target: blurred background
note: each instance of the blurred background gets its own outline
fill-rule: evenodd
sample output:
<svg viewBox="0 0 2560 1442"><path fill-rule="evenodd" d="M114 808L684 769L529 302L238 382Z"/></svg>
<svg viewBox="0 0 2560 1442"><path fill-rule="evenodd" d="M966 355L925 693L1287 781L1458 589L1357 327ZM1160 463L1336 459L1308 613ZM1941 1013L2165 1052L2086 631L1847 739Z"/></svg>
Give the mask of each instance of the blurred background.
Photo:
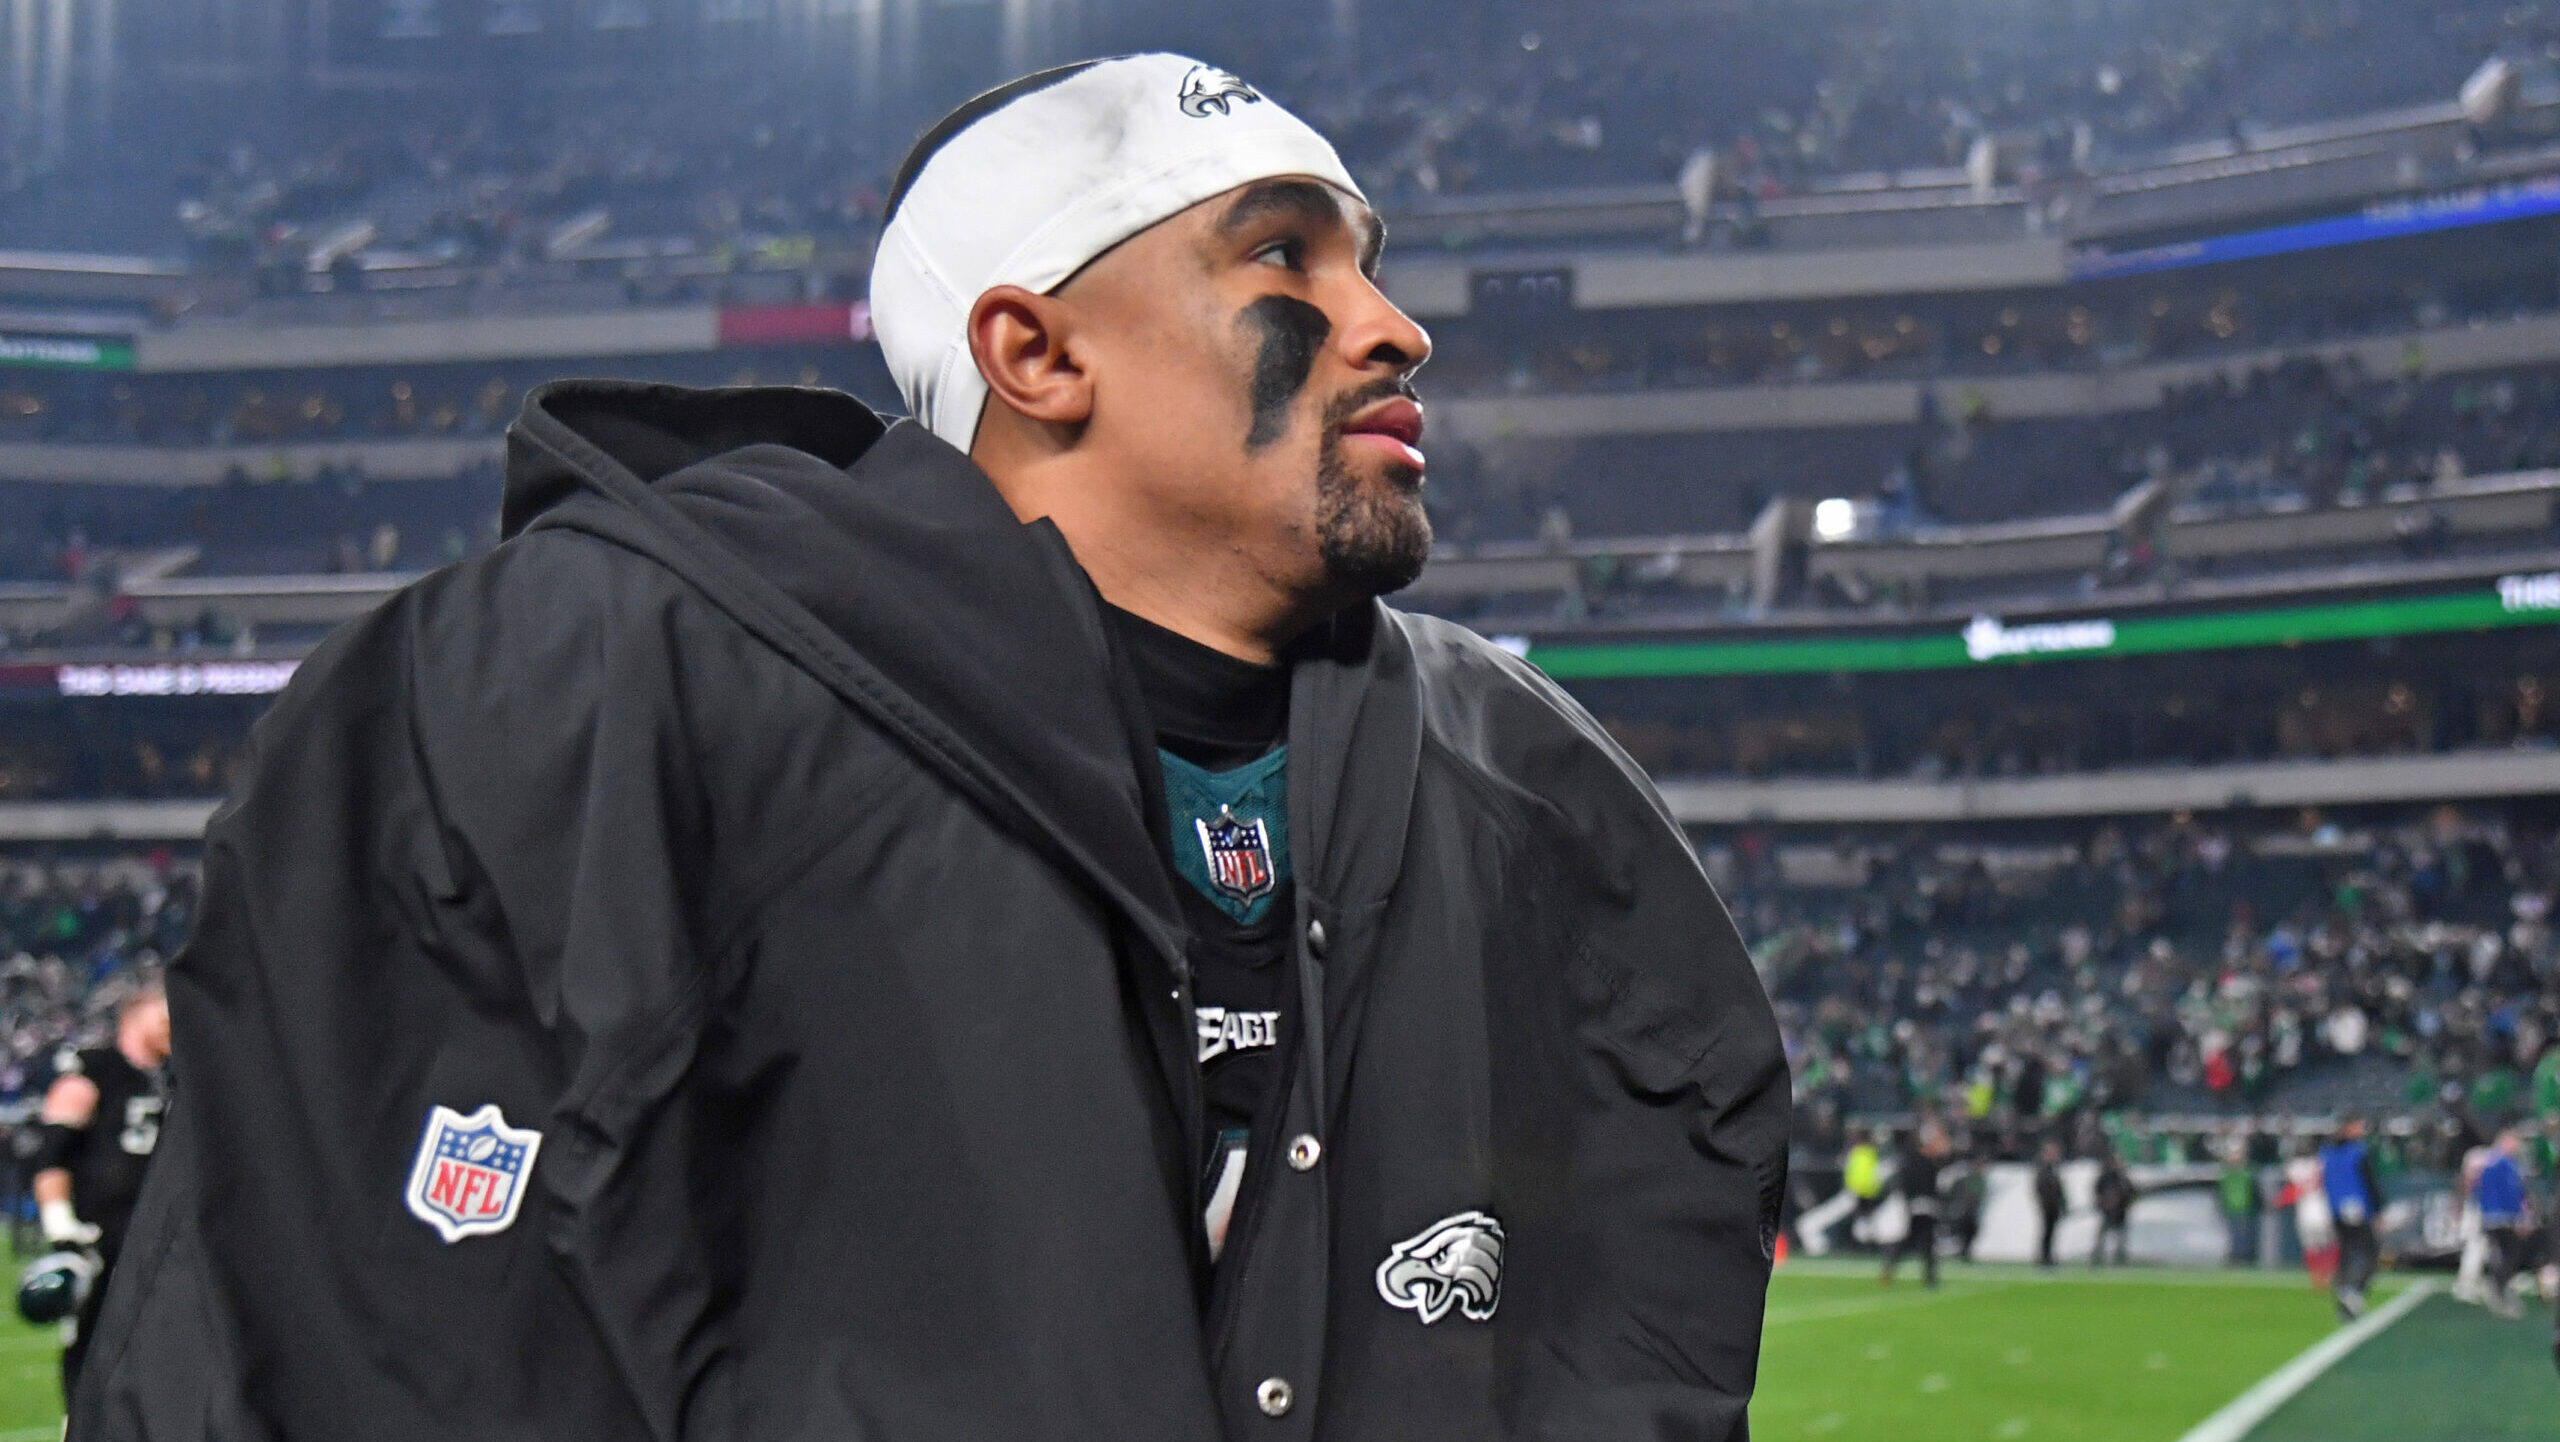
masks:
<svg viewBox="0 0 2560 1442"><path fill-rule="evenodd" d="M838 386L894 410L863 300L886 180L915 133L964 96L1026 70L1099 53L1178 48L1232 68L1331 135L1392 227L1385 288L1429 327L1434 563L1401 602L1473 625L1565 683L1654 775L1736 916L1778 1004L1796 1074L1795 1179L1754 1424L1762 1438L2560 1438L2541 1233L2485 1250L2469 1180L2504 1131L2548 1212L2560 1072L2560 2L2520 0L1441 0L0 0L0 1124L24 1122L66 1044L101 1037L118 987L184 941L202 831L260 711L327 630L427 571L495 545L502 431L530 385L565 375ZM2333 1335L2321 1149L2351 1116L2371 1122L2387 1317ZM49 1340L0 1337L0 1438L55 1435ZM1945 1283L1878 1285L1877 1250L1912 1243L1916 1175L1939 1207ZM2103 1231L2131 1266L2091 1268Z"/></svg>

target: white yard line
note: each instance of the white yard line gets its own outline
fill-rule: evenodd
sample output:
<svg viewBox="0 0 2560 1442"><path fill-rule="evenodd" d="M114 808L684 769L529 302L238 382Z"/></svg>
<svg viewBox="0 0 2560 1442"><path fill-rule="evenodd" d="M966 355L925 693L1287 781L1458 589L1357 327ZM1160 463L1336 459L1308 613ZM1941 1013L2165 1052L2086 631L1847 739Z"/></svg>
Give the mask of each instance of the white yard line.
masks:
<svg viewBox="0 0 2560 1442"><path fill-rule="evenodd" d="M2255 1427L2357 1347L2398 1321L2439 1288L2434 1280L2420 1280L2377 1309L2312 1346L2187 1432L2178 1442L2239 1442Z"/></svg>

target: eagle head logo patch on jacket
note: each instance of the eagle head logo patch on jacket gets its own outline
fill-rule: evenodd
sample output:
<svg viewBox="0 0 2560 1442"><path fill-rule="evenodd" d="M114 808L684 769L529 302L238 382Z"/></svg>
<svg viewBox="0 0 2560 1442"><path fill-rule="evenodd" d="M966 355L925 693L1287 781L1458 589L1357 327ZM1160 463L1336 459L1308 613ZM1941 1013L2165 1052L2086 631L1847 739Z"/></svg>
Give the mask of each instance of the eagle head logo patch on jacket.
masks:
<svg viewBox="0 0 2560 1442"><path fill-rule="evenodd" d="M1468 1320L1490 1321L1499 1303L1504 1232L1497 1218L1472 1209L1443 1219L1395 1245L1375 1273L1379 1293L1390 1305L1415 1312L1425 1325L1435 1323L1455 1308Z"/></svg>
<svg viewBox="0 0 2560 1442"><path fill-rule="evenodd" d="M1213 111L1220 115L1231 114L1231 102L1250 104L1259 103L1263 98L1254 88L1232 73L1218 67L1202 64L1194 66L1185 76L1179 90L1179 104L1183 113L1194 118L1205 118Z"/></svg>

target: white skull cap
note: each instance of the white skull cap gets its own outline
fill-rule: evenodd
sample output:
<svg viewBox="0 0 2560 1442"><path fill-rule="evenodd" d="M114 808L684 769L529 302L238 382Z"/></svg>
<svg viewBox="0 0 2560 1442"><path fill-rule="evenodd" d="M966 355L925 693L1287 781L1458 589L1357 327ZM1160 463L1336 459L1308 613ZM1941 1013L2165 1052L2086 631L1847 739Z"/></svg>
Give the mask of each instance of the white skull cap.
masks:
<svg viewBox="0 0 2560 1442"><path fill-rule="evenodd" d="M978 296L1001 284L1046 294L1113 246L1198 203L1253 180L1304 175L1365 199L1327 140L1229 72L1177 54L1149 53L1064 67L1015 81L961 106L919 141L894 184L870 282L871 320L889 368L913 415L964 453L971 445L989 392L969 349L966 320Z"/></svg>

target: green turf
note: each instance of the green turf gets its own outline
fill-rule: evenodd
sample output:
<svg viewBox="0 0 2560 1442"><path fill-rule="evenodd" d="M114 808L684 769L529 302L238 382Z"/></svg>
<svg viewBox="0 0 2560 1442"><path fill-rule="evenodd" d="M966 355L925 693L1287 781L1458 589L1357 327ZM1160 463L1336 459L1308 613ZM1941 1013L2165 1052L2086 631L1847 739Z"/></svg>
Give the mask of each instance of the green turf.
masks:
<svg viewBox="0 0 2560 1442"><path fill-rule="evenodd" d="M12 1311L0 1305L0 1442L37 1442L58 1437L62 1414L59 1363L59 1333L56 1327L33 1327L19 1320Z"/></svg>
<svg viewBox="0 0 2560 1442"><path fill-rule="evenodd" d="M1927 1293L1909 1276L1888 1291L1865 1264L1797 1262L1774 1278L1752 1418L1756 1442L1954 1442L2053 1439L2057 1442L2169 1442L2336 1327L2329 1301L2297 1274L2115 1272L2093 1278L2084 1268L1951 1267L1940 1292Z"/></svg>
<svg viewBox="0 0 2560 1442"><path fill-rule="evenodd" d="M2081 1268L1951 1267L1936 1294L1908 1279L1887 1291L1861 1263L1793 1262L1772 1284L1753 1425L1756 1442L2015 1442L2170 1442L2334 1328L2328 1301L2295 1274L2116 1272L2094 1279ZM2560 1442L2560 1380L2551 1373L2549 1313L2511 1324L2436 1296L2357 1351L2257 1429L2248 1442ZM56 1437L60 1416L56 1332L0 1320L0 1442L35 1442Z"/></svg>
<svg viewBox="0 0 2560 1442"><path fill-rule="evenodd" d="M2537 1305L2512 1323L2438 1294L2349 1355L2253 1431L2248 1442L2519 1442L2560 1440L2560 1378L2553 1373L2551 1314Z"/></svg>

